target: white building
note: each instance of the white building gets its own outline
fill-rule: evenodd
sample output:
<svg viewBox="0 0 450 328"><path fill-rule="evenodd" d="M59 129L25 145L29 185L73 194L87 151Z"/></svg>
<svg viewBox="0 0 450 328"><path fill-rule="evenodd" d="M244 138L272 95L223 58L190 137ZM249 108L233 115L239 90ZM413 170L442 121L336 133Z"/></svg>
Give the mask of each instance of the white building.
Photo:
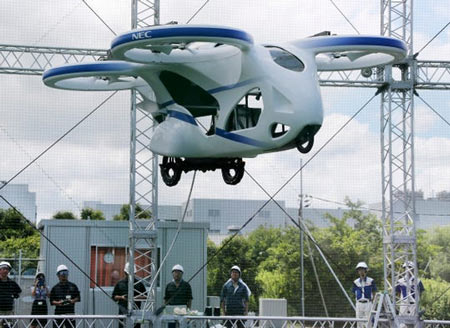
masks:
<svg viewBox="0 0 450 328"><path fill-rule="evenodd" d="M190 222L209 222L210 228L210 234L226 235L241 227L252 217L251 221L241 230L241 233L247 233L261 226L268 227L286 227L288 223L289 218L284 212L286 209L284 201L278 201L279 206L272 201L268 202L263 200L222 199L192 199L188 205L185 221ZM184 209L184 203L181 207Z"/></svg>
<svg viewBox="0 0 450 328"><path fill-rule="evenodd" d="M0 195L3 197L26 217L30 221L34 223L36 222L36 214L37 210L36 201L36 192L30 192L27 184L8 184L4 186L6 182L4 181L0 181L0 187L4 187L0 191ZM7 209L11 206L1 198L0 199L0 209Z"/></svg>

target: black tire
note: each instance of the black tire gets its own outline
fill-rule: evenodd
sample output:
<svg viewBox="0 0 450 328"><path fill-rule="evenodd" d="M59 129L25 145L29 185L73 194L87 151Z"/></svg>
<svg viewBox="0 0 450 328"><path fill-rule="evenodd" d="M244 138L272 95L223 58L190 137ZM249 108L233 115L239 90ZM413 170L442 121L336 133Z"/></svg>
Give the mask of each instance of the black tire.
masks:
<svg viewBox="0 0 450 328"><path fill-rule="evenodd" d="M222 176L225 183L231 185L235 185L239 183L242 179L244 175L245 169L244 171L245 164L246 163L241 160L243 159L234 159L230 164L225 167L221 169L222 173Z"/></svg>
<svg viewBox="0 0 450 328"><path fill-rule="evenodd" d="M162 164L160 164L161 174L161 176L165 184L170 187L177 185L181 177L182 171L181 164L181 160L177 158L169 157L165 156L164 155Z"/></svg>
<svg viewBox="0 0 450 328"><path fill-rule="evenodd" d="M296 146L299 152L305 154L309 152L312 148L314 144L314 135L312 135L309 133L302 138L296 141Z"/></svg>

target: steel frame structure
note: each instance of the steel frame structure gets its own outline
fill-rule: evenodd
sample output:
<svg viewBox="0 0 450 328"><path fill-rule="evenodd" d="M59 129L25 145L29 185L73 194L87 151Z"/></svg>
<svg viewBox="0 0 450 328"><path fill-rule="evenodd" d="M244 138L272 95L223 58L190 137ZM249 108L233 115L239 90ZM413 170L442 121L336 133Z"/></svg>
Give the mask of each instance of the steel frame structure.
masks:
<svg viewBox="0 0 450 328"><path fill-rule="evenodd" d="M413 53L412 36L412 0L381 0L381 34L396 37L405 41L408 45L409 52L408 57L403 63L376 69L376 73L367 78L357 71L323 73L319 74L320 86L378 88L381 93L381 145L384 263L384 273L385 289L390 290L391 300L398 306L400 300L396 297L394 287L397 280L405 275L399 267L406 259L415 263L414 273L417 277L415 221L414 148L414 90L424 89L431 90L450 90L450 61L419 61ZM157 208L158 200L157 184L158 158L149 151L148 146L154 124L150 116L139 107L141 98L132 91L131 98L130 182L130 211L129 256L132 263L146 263L142 266L137 265L135 274L149 281L154 288L148 292L146 305L140 312L135 309L134 313L140 314L151 313L155 310L155 289L152 273L156 272L156 256L157 250L155 221L158 216ZM46 68L67 63L75 63L87 60L99 60L107 56L107 51L103 49L86 49L7 45L0 45L0 74L41 75ZM131 28L137 28L159 24L159 0L132 0L132 17ZM151 210L153 219L144 226L137 221L140 214L135 210L138 203L143 211ZM401 322L418 324L418 314L408 318L399 318ZM133 299L133 288L129 288L129 300ZM129 301L129 310L133 310L134 302ZM148 261L138 261L146 257Z"/></svg>
<svg viewBox="0 0 450 328"><path fill-rule="evenodd" d="M400 309L395 322L401 325L406 323L413 324L415 328L419 321L419 304L418 279L414 279L414 288L407 288L407 294L405 299L396 295L396 285L401 278L405 279L409 286L410 280L408 275L413 273L408 270L402 270L402 265L410 261L414 263L414 277L418 277L416 233L415 222L416 213L415 206L414 155L414 111L415 59L413 55L413 44L412 35L413 19L412 14L413 0L381 0L381 35L391 36L404 41L408 49L408 55L403 64L386 66L384 70L384 79L385 85L381 94L381 133L382 211L382 223L384 266L384 289L389 291L391 296L391 302L398 310L403 302L408 302L416 296L415 313L402 317ZM399 69L400 80L394 80L394 69Z"/></svg>

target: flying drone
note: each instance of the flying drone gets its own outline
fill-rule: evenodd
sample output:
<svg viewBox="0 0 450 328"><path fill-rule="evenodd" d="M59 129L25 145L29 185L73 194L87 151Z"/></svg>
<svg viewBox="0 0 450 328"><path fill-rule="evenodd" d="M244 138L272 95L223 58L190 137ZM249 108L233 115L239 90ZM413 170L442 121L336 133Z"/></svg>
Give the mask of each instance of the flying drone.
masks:
<svg viewBox="0 0 450 328"><path fill-rule="evenodd" d="M133 30L116 37L112 42L108 58L102 61L69 65L52 68L44 72L43 80L46 85L54 88L89 91L104 91L134 89L141 94L143 100L137 105L151 114L156 124L149 147L153 152L163 156L160 166L163 180L168 186L177 185L183 171L221 169L224 181L228 184L238 184L244 175L244 158L254 157L260 154L297 148L302 154L312 150L315 136L323 122L323 109L317 72L342 70L365 69L402 60L407 52L405 43L393 38L378 36L342 36L328 35L316 36L284 43L255 44L251 35L242 30L228 27L200 25L165 25Z"/></svg>

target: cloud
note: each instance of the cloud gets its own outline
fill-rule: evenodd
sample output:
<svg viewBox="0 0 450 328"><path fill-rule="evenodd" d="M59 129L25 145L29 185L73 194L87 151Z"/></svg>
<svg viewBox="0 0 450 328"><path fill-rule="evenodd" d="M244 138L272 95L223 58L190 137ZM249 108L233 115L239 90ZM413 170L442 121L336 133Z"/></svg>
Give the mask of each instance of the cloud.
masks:
<svg viewBox="0 0 450 328"><path fill-rule="evenodd" d="M108 203L128 203L129 177L129 92L120 92L37 162L39 166L33 165L16 179L16 183L29 183L31 191L37 192L39 218L48 217L58 210L70 209L76 212L84 200L98 200ZM0 114L0 146L4 155L0 160L0 179L5 180L12 176L106 98L110 93L71 92L46 88L39 77L1 75L0 80L2 103ZM379 132L379 99L378 97L329 144L307 164L303 172L304 192L328 199L342 201L345 196L371 203L381 200L381 168ZM329 0L307 1L273 1L231 0L227 1L210 1L191 22L195 24L212 24L232 26L244 29L253 35L257 42L281 42L304 37L326 30L341 34L356 33ZM325 120L310 154L302 155L296 150L267 154L246 160L248 172L238 186L224 185L220 171L197 173L193 197L268 199L267 195L249 176L254 177L270 195L274 194L298 171L301 159L304 163L374 94L372 89L322 88ZM29 2L2 2L1 44L32 45L107 49L114 35L83 2L79 0L72 2L51 1ZM416 128L420 137L416 138L416 187L428 193L447 188L449 173L447 167L450 152L448 128L420 102L416 102ZM416 51L433 37L448 19L449 4L434 0L433 5L418 3L416 7L414 43ZM379 3L374 1L340 1L335 2L361 34L379 34ZM91 0L87 2L117 34L130 29L130 0L115 1L113 7L108 0ZM184 24L205 2L201 0L182 1L161 2L161 23L175 20ZM170 189L159 179L159 203L164 204L179 204L186 201L193 173L183 174L180 184ZM420 54L419 59L447 59L450 33L448 28ZM298 173L276 197L292 206L297 205L297 196L300 192L300 178ZM424 92L427 100L432 99L437 110L449 107L448 96L441 95L438 103Z"/></svg>

